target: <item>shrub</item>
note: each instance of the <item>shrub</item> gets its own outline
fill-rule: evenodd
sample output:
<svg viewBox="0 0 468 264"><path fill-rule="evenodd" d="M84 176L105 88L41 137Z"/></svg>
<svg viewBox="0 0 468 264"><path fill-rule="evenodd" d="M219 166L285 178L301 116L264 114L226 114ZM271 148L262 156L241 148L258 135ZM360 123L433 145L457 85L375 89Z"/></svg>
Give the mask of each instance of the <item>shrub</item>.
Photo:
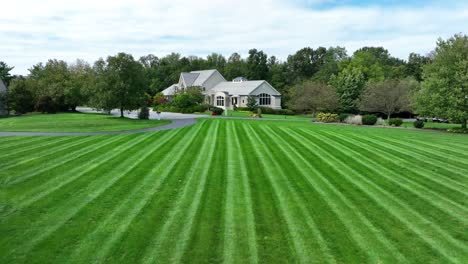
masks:
<svg viewBox="0 0 468 264"><path fill-rule="evenodd" d="M385 124L385 120L380 117L378 118L377 119L376 125L385 126L386 122Z"/></svg>
<svg viewBox="0 0 468 264"><path fill-rule="evenodd" d="M211 108L210 106L210 111L212 111L212 115L223 115L221 114L225 111L221 108L212 106Z"/></svg>
<svg viewBox="0 0 468 264"><path fill-rule="evenodd" d="M419 128L420 129L424 127L424 125L425 125L423 120L417 120L413 122L413 124L415 128Z"/></svg>
<svg viewBox="0 0 468 264"><path fill-rule="evenodd" d="M351 115L346 113L342 113L340 114L339 115L339 121L342 122L343 122Z"/></svg>
<svg viewBox="0 0 468 264"><path fill-rule="evenodd" d="M377 117L374 115L364 115L362 118L362 124L365 125L375 125L377 121Z"/></svg>
<svg viewBox="0 0 468 264"><path fill-rule="evenodd" d="M458 127L459 128L451 128L447 129L447 132L454 133L468 134L468 129L466 129Z"/></svg>
<svg viewBox="0 0 468 264"><path fill-rule="evenodd" d="M57 109L57 107L55 103L52 98L53 97L47 96L40 96L35 106L36 111L38 111L44 113L56 113Z"/></svg>
<svg viewBox="0 0 468 264"><path fill-rule="evenodd" d="M146 105L141 108L139 113L138 114L138 118L144 120L148 120L149 118L149 110L147 106Z"/></svg>
<svg viewBox="0 0 468 264"><path fill-rule="evenodd" d="M362 116L360 115L350 115L345 119L345 123L355 125L362 125Z"/></svg>
<svg viewBox="0 0 468 264"><path fill-rule="evenodd" d="M262 112L263 114L267 114L284 115L294 115L294 112L292 110L288 109L275 109L267 107L258 107ZM240 108L237 109L240 110Z"/></svg>
<svg viewBox="0 0 468 264"><path fill-rule="evenodd" d="M337 122L339 121L339 116L337 114L327 113L319 113L316 115L316 119L320 122L328 123Z"/></svg>
<svg viewBox="0 0 468 264"><path fill-rule="evenodd" d="M395 125L394 126L398 127L402 125L403 121L401 118L390 118L388 122L389 125L391 126Z"/></svg>

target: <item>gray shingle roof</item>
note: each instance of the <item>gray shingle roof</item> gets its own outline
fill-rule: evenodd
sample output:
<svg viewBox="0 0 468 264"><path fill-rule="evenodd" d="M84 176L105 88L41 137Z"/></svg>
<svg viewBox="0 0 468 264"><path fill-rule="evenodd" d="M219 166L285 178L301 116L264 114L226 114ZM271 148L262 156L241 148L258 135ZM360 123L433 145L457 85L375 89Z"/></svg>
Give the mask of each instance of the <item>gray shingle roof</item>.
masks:
<svg viewBox="0 0 468 264"><path fill-rule="evenodd" d="M212 91L219 92L227 92L232 95L248 95L266 81L261 80L259 81L254 81L232 82L222 82L216 85L212 90Z"/></svg>
<svg viewBox="0 0 468 264"><path fill-rule="evenodd" d="M163 90L161 93L166 96L174 95L178 86L177 84L174 84L169 87Z"/></svg>
<svg viewBox="0 0 468 264"><path fill-rule="evenodd" d="M196 79L192 85L193 86L203 86L204 82L215 72L218 70L213 69L211 70L191 71L190 73L195 74L199 74L198 78L196 78Z"/></svg>
<svg viewBox="0 0 468 264"><path fill-rule="evenodd" d="M200 73L189 73L183 72L184 73L181 73L183 79L184 79L186 87L194 86L193 84L198 77L199 77Z"/></svg>

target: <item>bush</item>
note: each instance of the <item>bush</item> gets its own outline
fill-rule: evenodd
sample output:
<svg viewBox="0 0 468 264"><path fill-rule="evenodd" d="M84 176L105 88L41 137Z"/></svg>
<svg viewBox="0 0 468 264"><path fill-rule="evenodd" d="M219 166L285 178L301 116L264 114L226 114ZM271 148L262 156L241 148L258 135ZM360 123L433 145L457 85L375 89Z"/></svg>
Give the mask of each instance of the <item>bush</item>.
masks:
<svg viewBox="0 0 468 264"><path fill-rule="evenodd" d="M205 104L199 104L201 105L197 105L193 107L193 112L203 112L207 111L210 107L209 105Z"/></svg>
<svg viewBox="0 0 468 264"><path fill-rule="evenodd" d="M423 120L417 120L413 122L413 124L415 128L419 128L420 129L424 127L424 125L425 125Z"/></svg>
<svg viewBox="0 0 468 264"><path fill-rule="evenodd" d="M337 114L327 113L319 113L316 115L316 119L320 122L328 123L337 122L339 121L339 116Z"/></svg>
<svg viewBox="0 0 468 264"><path fill-rule="evenodd" d="M267 107L258 107L262 112L264 114L284 115L294 115L294 112L292 110L288 109L275 109ZM240 110L239 107L238 110Z"/></svg>
<svg viewBox="0 0 468 264"><path fill-rule="evenodd" d="M364 115L362 118L362 124L365 125L375 125L377 121L377 117L374 115Z"/></svg>
<svg viewBox="0 0 468 264"><path fill-rule="evenodd" d="M36 111L38 111L44 113L56 113L57 111L57 107L55 103L51 97L49 96L40 96L35 106Z"/></svg>
<svg viewBox="0 0 468 264"><path fill-rule="evenodd" d="M138 114L138 118L144 120L148 120L149 118L149 110L147 106L146 105L141 108L139 113Z"/></svg>
<svg viewBox="0 0 468 264"><path fill-rule="evenodd" d="M221 108L212 106L211 108L210 106L210 111L212 111L212 115L223 115L221 114L225 111Z"/></svg>
<svg viewBox="0 0 468 264"><path fill-rule="evenodd" d="M362 116L360 115L350 115L345 119L345 123L355 125L362 125Z"/></svg>
<svg viewBox="0 0 468 264"><path fill-rule="evenodd" d="M389 125L391 126L395 125L394 126L398 127L402 125L403 121L401 118L390 118L388 122Z"/></svg>
<svg viewBox="0 0 468 264"><path fill-rule="evenodd" d="M343 122L351 115L346 113L342 113L340 114L339 115L339 121L342 122Z"/></svg>

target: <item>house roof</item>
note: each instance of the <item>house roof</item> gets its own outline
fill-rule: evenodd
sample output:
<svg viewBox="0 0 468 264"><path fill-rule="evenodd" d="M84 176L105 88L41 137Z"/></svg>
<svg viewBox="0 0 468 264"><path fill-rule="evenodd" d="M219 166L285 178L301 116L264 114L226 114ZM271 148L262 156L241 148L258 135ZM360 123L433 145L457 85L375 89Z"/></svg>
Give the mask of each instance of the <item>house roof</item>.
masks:
<svg viewBox="0 0 468 264"><path fill-rule="evenodd" d="M192 73L182 72L181 75L184 80L185 84L187 87L194 86L193 84L198 77L199 77L200 73Z"/></svg>
<svg viewBox="0 0 468 264"><path fill-rule="evenodd" d="M210 70L192 71L189 73L193 74L198 74L198 76L194 82L190 85L187 84L187 86L203 86L206 80L207 80L218 70L212 69Z"/></svg>
<svg viewBox="0 0 468 264"><path fill-rule="evenodd" d="M166 96L174 95L175 94L177 89L178 89L178 85L176 84L174 84L170 86L162 91L161 93Z"/></svg>
<svg viewBox="0 0 468 264"><path fill-rule="evenodd" d="M216 85L211 91L218 92L226 92L232 95L248 95L250 94L260 86L264 83L265 83L269 84L265 81L263 80L259 80L255 81L251 81L233 82L222 82ZM274 92L272 95L280 95L280 93L276 91L273 87L270 88L272 88Z"/></svg>

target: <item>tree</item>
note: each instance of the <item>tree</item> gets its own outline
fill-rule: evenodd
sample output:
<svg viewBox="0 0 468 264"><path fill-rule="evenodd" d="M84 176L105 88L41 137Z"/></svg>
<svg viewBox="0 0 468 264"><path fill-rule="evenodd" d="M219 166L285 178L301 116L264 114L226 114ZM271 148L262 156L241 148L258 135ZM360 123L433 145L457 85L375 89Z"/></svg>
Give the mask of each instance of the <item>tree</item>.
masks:
<svg viewBox="0 0 468 264"><path fill-rule="evenodd" d="M360 103L360 110L370 112L378 112L386 114L388 120L393 113L410 110L410 92L416 90L419 84L415 79L407 79L401 80L395 79L380 81L381 82L372 82L368 83L366 88L362 95Z"/></svg>
<svg viewBox="0 0 468 264"><path fill-rule="evenodd" d="M32 92L28 84L29 80L23 79L15 79L11 81L8 93L8 105L10 109L14 110L16 114L23 114L28 112L32 112L34 109L34 97Z"/></svg>
<svg viewBox="0 0 468 264"><path fill-rule="evenodd" d="M246 103L247 108L251 111L253 111L257 108L258 104L257 106L257 101L255 97L256 96L248 96L247 101L247 105Z"/></svg>
<svg viewBox="0 0 468 264"><path fill-rule="evenodd" d="M247 78L251 80L263 80L267 78L268 76L267 53L266 55L263 51L257 51L256 49L253 49L249 50L249 56L247 59Z"/></svg>
<svg viewBox="0 0 468 264"><path fill-rule="evenodd" d="M324 59L327 51L325 47L320 47L315 50L309 47L305 47L305 48L298 50L295 54L288 56L287 60L290 73L294 81L302 81L311 78L315 73L319 71L320 67L324 64Z"/></svg>
<svg viewBox="0 0 468 264"><path fill-rule="evenodd" d="M405 72L407 76L411 76L415 78L417 81L421 82L422 78L423 66L429 63L430 62L430 58L425 56L421 56L420 54L414 53L410 53L408 60L408 63L406 64L406 68Z"/></svg>
<svg viewBox="0 0 468 264"><path fill-rule="evenodd" d="M12 79L13 78L10 73L11 70L15 68L13 67L8 66L5 62L1 61L0 62L0 80L2 80L8 88L10 82Z"/></svg>
<svg viewBox="0 0 468 264"><path fill-rule="evenodd" d="M341 72L337 75L333 75L330 79L329 85L335 87L339 97L341 111L351 113L356 113L358 110L358 101L360 97L365 84L365 80L363 74L359 69L355 68L347 68Z"/></svg>
<svg viewBox="0 0 468 264"><path fill-rule="evenodd" d="M339 105L338 96L334 88L324 83L316 82L308 80L298 85L293 86L289 91L290 97L288 107L298 112L310 112L314 113L318 111L332 112L338 109Z"/></svg>
<svg viewBox="0 0 468 264"><path fill-rule="evenodd" d="M247 67L246 62L240 57L242 56L237 53L233 53L228 59L228 61L225 68L225 77L227 80L231 80L237 77L242 76L246 77Z"/></svg>
<svg viewBox="0 0 468 264"><path fill-rule="evenodd" d="M70 77L70 81L69 85L65 87L64 95L65 97L65 104L69 106L72 111L76 111L76 107L81 104L87 101L86 95L85 91L87 87L91 85L92 79L92 70L89 64L82 60L77 60L75 63L69 66Z"/></svg>
<svg viewBox="0 0 468 264"><path fill-rule="evenodd" d="M467 128L468 110L468 35L457 34L447 40L438 39L432 63L423 66L423 82L420 90L414 96L416 110L418 114L426 116L435 116L448 118L454 121L461 122L463 130Z"/></svg>
<svg viewBox="0 0 468 264"><path fill-rule="evenodd" d="M212 54L207 56L207 64L209 68L213 68L218 70L221 74L223 74L225 69L226 64L226 60L224 56L220 54L216 53L212 53Z"/></svg>
<svg viewBox="0 0 468 264"><path fill-rule="evenodd" d="M120 116L123 117L124 110L134 110L139 108L144 100L146 88L146 82L144 70L142 64L134 60L132 55L124 53L119 53L115 56L109 56L107 59L103 74L104 80L107 84L104 83L104 89L107 90L106 95L111 107L120 109Z"/></svg>

